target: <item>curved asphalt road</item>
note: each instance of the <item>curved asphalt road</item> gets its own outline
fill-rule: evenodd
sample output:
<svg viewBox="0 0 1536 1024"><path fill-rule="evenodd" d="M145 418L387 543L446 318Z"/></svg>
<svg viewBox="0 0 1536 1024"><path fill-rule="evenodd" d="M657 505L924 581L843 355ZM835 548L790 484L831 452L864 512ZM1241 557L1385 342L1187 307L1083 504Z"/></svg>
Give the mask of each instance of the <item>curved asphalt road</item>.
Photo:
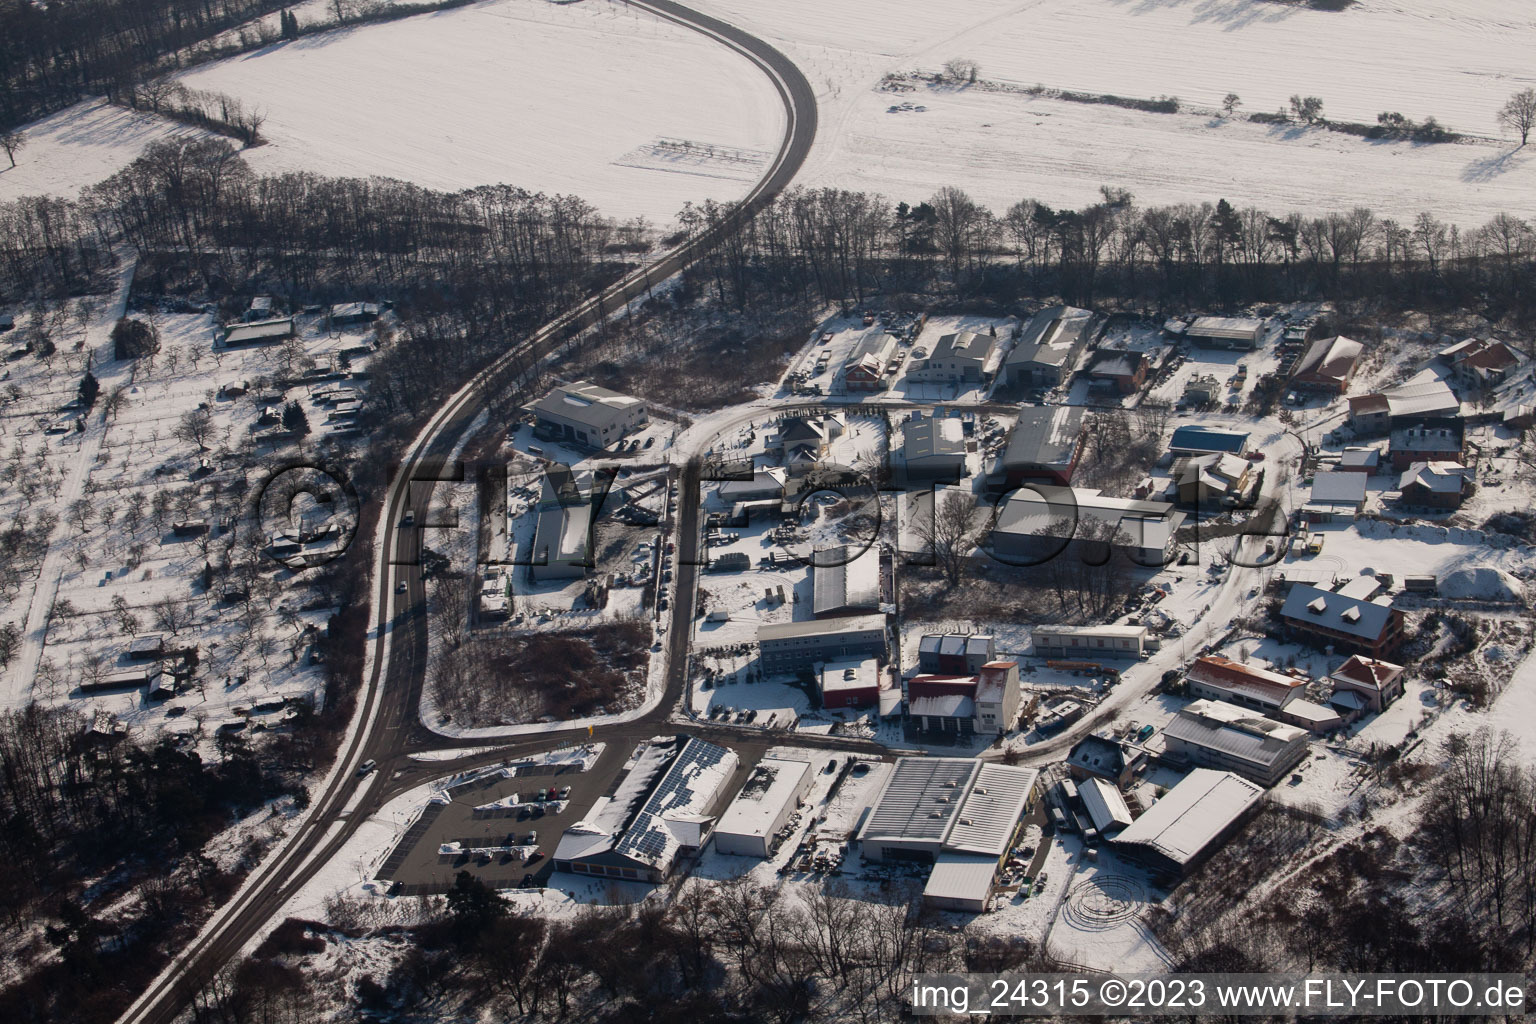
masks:
<svg viewBox="0 0 1536 1024"><path fill-rule="evenodd" d="M170 1024L200 988L280 911L283 905L335 855L361 822L393 792L460 769L455 761L414 766L397 783L388 781L393 769L406 766L401 752L420 740L416 711L426 669L425 591L419 567L409 564L419 545L418 530L395 528L408 506L423 515L431 486L408 487L411 479L427 479L433 461L441 462L482 407L482 397L489 389L505 386L505 376L519 365L528 365L576 333L693 263L725 232L731 232L792 181L813 144L818 118L813 90L799 70L776 49L738 29L668 0L625 0L634 6L708 37L750 60L773 82L786 112L786 134L769 170L716 233L704 232L651 266L635 272L591 298L510 350L456 393L434 415L410 447L387 492L377 532L376 584L370 668L358 698L357 726L349 731L333 768L297 830L251 874L244 885L121 1017L122 1024ZM649 735L668 714L668 704L680 693L687 630L674 630L670 638L672 659L666 698L643 721L603 730L604 739ZM683 502L677 584L680 593L692 594L698 533L697 502ZM587 735L583 730L536 736L500 748L495 757L504 758L520 749L546 749ZM699 468L694 464L684 468L681 487L697 489ZM379 761L380 771L359 778L356 768L369 758ZM396 595L396 583L405 582L406 592Z"/></svg>

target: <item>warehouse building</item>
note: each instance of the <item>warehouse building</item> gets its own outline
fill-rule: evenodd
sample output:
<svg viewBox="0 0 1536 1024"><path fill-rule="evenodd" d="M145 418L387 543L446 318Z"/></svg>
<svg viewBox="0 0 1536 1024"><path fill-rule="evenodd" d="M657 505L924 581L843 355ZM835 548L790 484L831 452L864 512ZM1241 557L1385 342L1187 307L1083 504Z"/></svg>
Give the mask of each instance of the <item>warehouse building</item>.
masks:
<svg viewBox="0 0 1536 1024"><path fill-rule="evenodd" d="M915 414L901 424L902 444L899 465L906 483L956 483L966 475L966 447L961 420L951 417L927 417Z"/></svg>
<svg viewBox="0 0 1536 1024"><path fill-rule="evenodd" d="M989 482L992 486L1017 487L1029 479L1065 486L1070 483L1085 446L1084 425L1086 410L1079 406L1046 406L1022 410L1010 434L1006 447L991 469Z"/></svg>
<svg viewBox="0 0 1536 1024"><path fill-rule="evenodd" d="M713 833L716 850L720 853L766 859L772 855L777 845L777 838L784 829L789 818L802 804L813 780L812 766L808 761L765 757L752 771L745 783L722 815Z"/></svg>
<svg viewBox="0 0 1536 1024"><path fill-rule="evenodd" d="M1182 879L1232 837L1260 807L1265 793L1259 786L1230 772L1196 768L1114 839L1115 850L1122 856L1164 878Z"/></svg>
<svg viewBox="0 0 1536 1024"><path fill-rule="evenodd" d="M1034 769L1011 767L962 758L899 758L860 830L858 836L865 861L933 863L924 900L937 909L979 912L986 907L998 869L1014 845L1022 820L1038 798L1039 773Z"/></svg>
<svg viewBox="0 0 1536 1024"><path fill-rule="evenodd" d="M584 818L565 830L553 857L557 870L624 880L662 882L686 859L697 854L708 840L715 812L738 765L737 755L729 749L699 739L680 736L648 741L637 748L608 795L600 798Z"/></svg>
<svg viewBox="0 0 1536 1024"><path fill-rule="evenodd" d="M1264 333L1264 321L1259 319L1226 317L1203 316L1195 319L1182 333L1185 338L1203 347L1222 348L1238 350L1255 350L1259 345Z"/></svg>
<svg viewBox="0 0 1536 1024"><path fill-rule="evenodd" d="M1118 788L1099 777L1088 777L1078 787L1079 794L1096 830L1108 839L1130 826L1133 821L1128 805Z"/></svg>
<svg viewBox="0 0 1536 1024"><path fill-rule="evenodd" d="M1044 487L1037 490L1017 490L997 508L992 534L993 555L1008 564L1026 565L1056 557L1080 557L1091 564L1101 564L1107 556L1119 555L1142 567L1166 566L1173 558L1177 532L1188 516L1170 503L1110 497L1095 489Z"/></svg>
<svg viewBox="0 0 1536 1024"><path fill-rule="evenodd" d="M1063 384L1070 375L1086 344L1094 317L1090 311L1066 306L1058 306L1043 310L1030 321L1014 350L1005 360L1003 373L1006 384L1038 388L1055 387Z"/></svg>
<svg viewBox="0 0 1536 1024"><path fill-rule="evenodd" d="M812 563L813 614L817 619L876 611L881 604L880 553L877 547L872 546L862 551L852 546L833 546L813 552Z"/></svg>

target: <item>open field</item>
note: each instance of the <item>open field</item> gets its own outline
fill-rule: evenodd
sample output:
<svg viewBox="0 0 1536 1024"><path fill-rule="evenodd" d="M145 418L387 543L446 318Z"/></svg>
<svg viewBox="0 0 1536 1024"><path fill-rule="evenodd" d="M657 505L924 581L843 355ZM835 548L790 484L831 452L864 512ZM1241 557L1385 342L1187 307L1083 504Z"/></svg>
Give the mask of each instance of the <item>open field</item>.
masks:
<svg viewBox="0 0 1536 1024"><path fill-rule="evenodd" d="M768 7L743 0L702 0L703 8L766 35L806 69L823 102L822 131L803 178L807 184L871 190L914 203L944 185L957 185L999 212L1023 197L1063 206L1096 201L1102 183L1129 189L1141 203L1228 201L1312 215L1365 204L1381 215L1407 220L1424 210L1465 225L1480 224L1498 211L1523 212L1536 180L1536 162L1498 136L1493 114L1511 93L1536 83L1527 55L1536 39L1536 15L1527 7L1498 0L1459 0L1427 8L1391 0L1365 0L1344 13L1326 13L1256 0L1044 0L1011 4L981 0L946 5L783 2ZM1228 91L1243 97L1238 113L1273 112L1295 93L1322 97L1326 117L1371 123L1381 111L1398 111L1416 120L1432 115L1453 131L1487 137L1470 146L1371 141L1321 130L1228 121L1212 115ZM970 89L937 88L890 94L877 88L885 73L934 72L956 56L975 60L985 81L1133 97L1179 96L1190 113L1164 115ZM905 101L927 109L890 112Z"/></svg>
<svg viewBox="0 0 1536 1024"><path fill-rule="evenodd" d="M271 143L246 154L257 171L307 170L342 176L384 175L444 190L503 183L537 191L579 196L611 216L668 223L687 201L736 198L758 177L781 132L782 113L771 84L751 63L694 34L630 9L608 4L551 5L540 0L497 0L448 12L302 38L196 71L183 79L189 87L231 93L268 114L263 132ZM656 146L666 141L692 143L692 148Z"/></svg>

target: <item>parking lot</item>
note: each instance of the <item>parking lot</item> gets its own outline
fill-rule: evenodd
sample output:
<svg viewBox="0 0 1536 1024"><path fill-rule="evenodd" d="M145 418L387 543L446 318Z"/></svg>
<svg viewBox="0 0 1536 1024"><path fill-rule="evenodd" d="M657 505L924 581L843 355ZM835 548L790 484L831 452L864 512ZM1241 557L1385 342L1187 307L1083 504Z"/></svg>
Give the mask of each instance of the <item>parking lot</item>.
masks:
<svg viewBox="0 0 1536 1024"><path fill-rule="evenodd" d="M581 818L610 785L631 751L623 744L609 744L591 771L583 772L575 765L523 765L513 777L493 776L472 781L449 790L449 803L429 805L381 866L379 879L396 883L401 894L413 895L448 891L460 870L466 870L494 888L514 888L523 885L543 886L553 869L552 856L564 829ZM517 793L521 806L475 809L507 800ZM460 851L446 856L439 852L442 845L457 843ZM557 800L536 799L553 787ZM569 787L569 794L564 800L557 797ZM483 850L497 851L487 857Z"/></svg>

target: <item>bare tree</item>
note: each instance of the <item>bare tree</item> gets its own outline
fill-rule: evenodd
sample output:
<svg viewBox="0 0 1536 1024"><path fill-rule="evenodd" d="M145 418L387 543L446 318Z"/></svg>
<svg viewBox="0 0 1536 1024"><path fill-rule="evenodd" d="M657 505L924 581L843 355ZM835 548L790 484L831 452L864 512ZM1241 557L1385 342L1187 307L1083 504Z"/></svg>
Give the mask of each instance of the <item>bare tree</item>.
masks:
<svg viewBox="0 0 1536 1024"><path fill-rule="evenodd" d="M208 409L200 407L190 410L182 416L174 430L174 435L177 439L197 445L200 451L207 450L207 441L212 435L214 425L212 415Z"/></svg>
<svg viewBox="0 0 1536 1024"><path fill-rule="evenodd" d="M1519 135L1521 147L1527 144L1529 133L1536 124L1536 89L1528 88L1514 94L1500 110L1497 115L1498 122L1502 127Z"/></svg>
<svg viewBox="0 0 1536 1024"><path fill-rule="evenodd" d="M23 149L27 141L24 133L18 130L0 132L0 147L6 154L12 168L16 166L15 155Z"/></svg>
<svg viewBox="0 0 1536 1024"><path fill-rule="evenodd" d="M1241 105L1241 99L1237 94L1228 92L1224 97L1222 101L1222 109L1225 115L1230 116L1234 114L1237 107Z"/></svg>
<svg viewBox="0 0 1536 1024"><path fill-rule="evenodd" d="M950 586L956 586L963 576L971 551L975 547L980 516L971 497L964 493L952 490L935 497L932 513L917 526L918 534L932 553L934 559Z"/></svg>

